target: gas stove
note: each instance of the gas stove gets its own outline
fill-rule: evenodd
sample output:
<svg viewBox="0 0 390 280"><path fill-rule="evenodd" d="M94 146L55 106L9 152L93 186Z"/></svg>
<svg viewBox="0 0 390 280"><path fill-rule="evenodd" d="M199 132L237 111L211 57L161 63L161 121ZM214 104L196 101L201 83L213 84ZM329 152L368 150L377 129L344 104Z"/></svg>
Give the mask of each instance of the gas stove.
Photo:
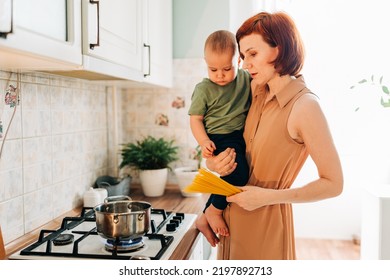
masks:
<svg viewBox="0 0 390 280"><path fill-rule="evenodd" d="M92 208L83 208L79 217L65 217L62 221L61 227L56 230L41 230L38 240L27 247L10 256L9 259L111 259L126 260L135 259L168 260L183 237L188 230L193 224L197 216L196 214L189 214L169 212L162 209L151 209L151 227L148 233L141 237L127 242L107 240L99 235L96 230L96 224L95 213Z"/></svg>

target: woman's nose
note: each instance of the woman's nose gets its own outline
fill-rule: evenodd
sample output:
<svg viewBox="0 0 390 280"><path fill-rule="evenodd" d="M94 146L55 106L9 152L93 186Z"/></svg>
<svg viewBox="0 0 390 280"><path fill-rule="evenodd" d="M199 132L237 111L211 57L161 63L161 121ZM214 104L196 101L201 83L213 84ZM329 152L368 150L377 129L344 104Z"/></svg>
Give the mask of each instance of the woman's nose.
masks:
<svg viewBox="0 0 390 280"><path fill-rule="evenodd" d="M242 68L246 70L250 68L250 65L247 61L243 60L242 61Z"/></svg>

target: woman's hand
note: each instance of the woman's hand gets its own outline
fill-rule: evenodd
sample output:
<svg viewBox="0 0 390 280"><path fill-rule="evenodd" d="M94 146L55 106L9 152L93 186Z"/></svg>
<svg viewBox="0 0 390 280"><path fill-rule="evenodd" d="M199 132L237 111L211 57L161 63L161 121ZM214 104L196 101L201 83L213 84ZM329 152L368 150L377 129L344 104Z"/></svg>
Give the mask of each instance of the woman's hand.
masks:
<svg viewBox="0 0 390 280"><path fill-rule="evenodd" d="M241 188L244 191L237 194L231 196L226 199L228 202L232 202L237 204L244 209L248 211L251 211L266 205L274 204L274 201L276 201L276 196L278 191L273 189L268 189L255 186L245 186Z"/></svg>
<svg viewBox="0 0 390 280"><path fill-rule="evenodd" d="M207 168L214 172L216 172L222 176L226 176L230 174L234 171L237 166L237 163L235 162L236 156L235 150L232 148L227 148L227 149L220 153L218 155L211 158L207 159L206 164Z"/></svg>

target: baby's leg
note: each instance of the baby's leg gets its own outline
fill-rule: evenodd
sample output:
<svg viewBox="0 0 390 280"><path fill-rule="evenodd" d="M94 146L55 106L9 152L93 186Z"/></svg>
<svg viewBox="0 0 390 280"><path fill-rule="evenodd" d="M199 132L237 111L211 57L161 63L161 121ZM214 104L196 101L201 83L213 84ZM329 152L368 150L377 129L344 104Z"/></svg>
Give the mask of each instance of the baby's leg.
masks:
<svg viewBox="0 0 390 280"><path fill-rule="evenodd" d="M224 236L229 236L229 231L225 221L222 214L223 212L224 211L217 208L211 204L204 212L208 223L215 234L218 234Z"/></svg>
<svg viewBox="0 0 390 280"><path fill-rule="evenodd" d="M213 247L215 247L219 242L219 240L215 233L212 230L208 222L207 221L206 216L203 214L202 214L197 218L196 222L196 226L198 230L202 233L211 245Z"/></svg>

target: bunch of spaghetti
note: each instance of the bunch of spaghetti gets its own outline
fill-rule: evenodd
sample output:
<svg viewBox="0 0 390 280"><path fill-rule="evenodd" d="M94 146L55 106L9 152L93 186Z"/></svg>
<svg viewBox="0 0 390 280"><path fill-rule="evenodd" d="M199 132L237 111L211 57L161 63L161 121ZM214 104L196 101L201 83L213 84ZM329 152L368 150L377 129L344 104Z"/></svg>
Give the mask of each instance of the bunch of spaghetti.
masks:
<svg viewBox="0 0 390 280"><path fill-rule="evenodd" d="M241 192L242 190L230 184L217 176L211 172L203 168L200 168L198 173L191 184L187 186L184 190L186 192L195 192L217 194L225 196L230 196L237 193Z"/></svg>

